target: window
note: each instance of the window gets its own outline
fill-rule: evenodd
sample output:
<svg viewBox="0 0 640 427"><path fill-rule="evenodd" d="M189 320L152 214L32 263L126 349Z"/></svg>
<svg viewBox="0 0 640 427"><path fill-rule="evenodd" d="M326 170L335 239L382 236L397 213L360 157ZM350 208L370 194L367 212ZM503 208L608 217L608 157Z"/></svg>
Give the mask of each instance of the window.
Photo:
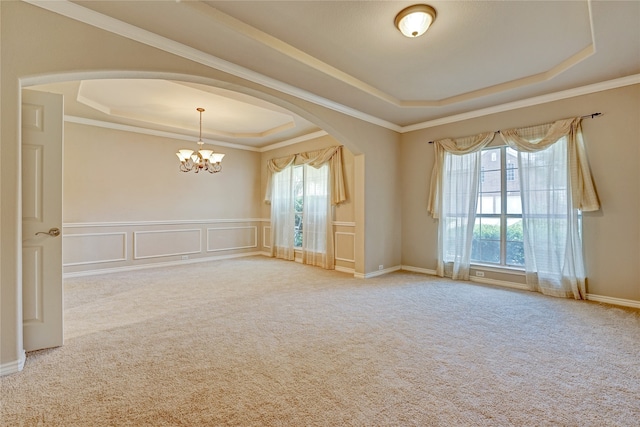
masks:
<svg viewBox="0 0 640 427"><path fill-rule="evenodd" d="M305 225L315 224L319 222L323 222L326 215L328 200L328 166L323 166L317 169L313 167L305 165L293 166L293 204L294 226L294 248L302 249L305 239L315 242L313 247L324 246L322 243L317 242L319 238L317 232L314 228L305 230ZM304 236L305 231L308 234Z"/></svg>
<svg viewBox="0 0 640 427"><path fill-rule="evenodd" d="M479 187L477 208L472 241L471 262L476 263L520 267L524 266L524 254L522 220L522 209L519 180L516 172L517 168L517 151L505 146L483 150L481 154L481 182Z"/></svg>
<svg viewBox="0 0 640 427"><path fill-rule="evenodd" d="M515 169L514 164L512 160L507 160L507 162L506 177L507 181L514 181L515 179Z"/></svg>

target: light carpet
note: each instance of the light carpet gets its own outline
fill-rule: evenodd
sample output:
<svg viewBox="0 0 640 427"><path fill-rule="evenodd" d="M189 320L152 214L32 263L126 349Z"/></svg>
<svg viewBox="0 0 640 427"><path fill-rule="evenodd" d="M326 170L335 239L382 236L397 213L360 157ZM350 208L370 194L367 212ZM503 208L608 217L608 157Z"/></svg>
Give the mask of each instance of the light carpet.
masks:
<svg viewBox="0 0 640 427"><path fill-rule="evenodd" d="M28 354L24 372L1 378L2 426L583 426L640 426L640 311L593 303L547 297L540 294L452 281L403 271L363 281L341 273L260 256L158 269L69 279L65 281L65 346Z"/></svg>

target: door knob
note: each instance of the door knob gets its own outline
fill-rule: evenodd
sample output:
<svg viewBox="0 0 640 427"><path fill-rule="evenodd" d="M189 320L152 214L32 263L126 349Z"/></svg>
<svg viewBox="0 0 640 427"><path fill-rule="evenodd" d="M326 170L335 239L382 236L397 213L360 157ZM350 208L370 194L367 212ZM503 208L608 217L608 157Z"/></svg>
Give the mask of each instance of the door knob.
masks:
<svg viewBox="0 0 640 427"><path fill-rule="evenodd" d="M45 232L36 232L35 235L44 234L54 237L56 237L60 235L60 230L57 228L51 228L49 231Z"/></svg>

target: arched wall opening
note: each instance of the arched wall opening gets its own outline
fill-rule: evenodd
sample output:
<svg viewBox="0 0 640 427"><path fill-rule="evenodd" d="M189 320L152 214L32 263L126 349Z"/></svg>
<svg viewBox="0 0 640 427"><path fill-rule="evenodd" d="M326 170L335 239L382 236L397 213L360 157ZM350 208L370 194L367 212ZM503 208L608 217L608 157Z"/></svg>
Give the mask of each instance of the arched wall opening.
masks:
<svg viewBox="0 0 640 427"><path fill-rule="evenodd" d="M262 201L266 188L266 163L268 159L302 151L309 151L340 143L346 147L345 153L348 201L336 208L334 220L341 225L339 239L353 248L338 257L348 260L342 267L357 271L364 253L361 243L354 241L359 220L355 212L358 205L356 188L364 188L364 155L359 154L357 163L349 147L354 146L331 134L327 136L259 153L225 148L228 153L224 161L223 173L210 176L177 173L175 153L184 144L166 138L120 132L119 136L107 136L106 132L116 132L74 123L66 123L65 171L73 171L70 178L65 177L65 200L76 200L75 204L65 206L64 222L68 223L67 234L80 231L79 223L129 222L177 221L251 219L269 218L269 208ZM268 94L264 95L257 90L197 76L162 72L96 71L83 73L61 73L22 79L22 88L29 89L48 84L93 79L159 79L190 82L232 90L258 97L287 109L310 120L317 118L298 106ZM199 209L190 209L187 204L176 201L168 206L157 201L164 199L163 193L180 194L187 189L194 194L207 194L216 201L233 198L233 203L200 204ZM131 266L123 260L130 255L143 259L146 255L134 253L136 247L131 247L128 254L112 253L111 259L123 261L99 265L104 268ZM78 273L98 263L72 256L65 273ZM263 230L258 226L258 251L268 248ZM147 182L148 188L137 192L135 187L127 183ZM121 205L114 217L108 217L108 212L116 205ZM259 172L239 173L247 168L246 164ZM224 191L235 187L239 193L229 195ZM80 213L77 207L81 200L85 206ZM106 152L103 147L120 146ZM257 193L252 189L259 180ZM114 176L112 171L117 168L120 172ZM148 258L146 262L162 261ZM163 181L160 170L166 173ZM112 175L106 182L103 177ZM110 158L101 163L104 156ZM135 140L128 140L135 134Z"/></svg>
<svg viewBox="0 0 640 427"><path fill-rule="evenodd" d="M394 131L358 119L338 111L298 98L291 94L244 79L241 75L232 74L109 32L23 2L1 2L2 37L1 68L2 97L0 174L1 178L0 252L1 258L0 266L2 311L0 365L2 372L14 370L19 365L22 351L20 294L21 290L21 225L20 166L21 159L20 110L22 88L54 81L109 77L182 78L188 81L237 90L283 107L314 123L354 153L355 173L357 190L354 196L356 207L356 272L362 274L377 271L379 266L400 266L400 192L398 134Z"/></svg>
<svg viewBox="0 0 640 427"><path fill-rule="evenodd" d="M194 217L185 217L183 212L178 211L172 216L168 213L174 204L155 206L151 194L156 188L159 192L157 199L174 200L180 189L186 186L196 193L207 193L214 200L224 201L214 205L237 205L243 194L252 192L257 178L260 182L258 196L262 197L264 193L264 171L261 166L266 162L265 158L278 157L283 150L306 151L316 149L315 145L328 142L314 140L308 141L306 149L298 148L305 143L261 153L230 150L231 165L226 164L234 178L224 181L224 173L212 176L182 175L176 170L175 147L171 147L152 161L157 167L149 168L140 175L127 175L127 169L136 170L135 164L112 164L113 170L99 168L100 160L105 157L114 161L123 156L138 158L149 152L163 151L163 146L175 145L175 141L161 141L167 139L137 134L131 141L130 134L73 123L65 123L65 151L81 152L64 156L64 212L63 229L65 274L69 276L146 268L151 264L166 265L201 261L235 255L256 254L270 245L265 241L268 211L245 207L256 202L247 196L244 209L202 214L206 211L202 206ZM96 73L43 76L25 79L21 88L38 90L40 85L91 78L107 78L168 79L203 83L206 79L163 73L102 73ZM185 235L202 226L199 237L206 235L205 251L192 251L188 255L155 245L150 250L155 253L145 253L143 237L163 233L164 237ZM355 219L353 214L348 218L338 218L335 231L341 245L352 246L348 256L342 256L337 265L344 270L355 272ZM224 230L228 240L229 230L241 230L255 236L254 249L236 250L247 246L237 246L209 249L209 234L214 230ZM85 258L91 254L91 238L101 247L102 259ZM154 181L154 185L146 188L135 183L145 181L145 176ZM230 189L233 194L215 194L216 188ZM351 172L347 174L353 179L353 155L349 153ZM78 186L84 187L86 192L72 196ZM109 245L115 245L115 255L109 255ZM162 184L162 171L171 176ZM351 184L350 190L352 209L354 188ZM119 149L105 149L109 145L119 145ZM233 163L234 158L249 166ZM118 248L124 248L122 255L117 255ZM81 204L83 212L78 213L76 208ZM75 243L80 241L77 251L73 249ZM122 236L123 242L117 242L117 236ZM82 158L95 160L83 163ZM137 151L133 146L145 146ZM249 172L238 174L238 169ZM126 201L117 206L121 198Z"/></svg>

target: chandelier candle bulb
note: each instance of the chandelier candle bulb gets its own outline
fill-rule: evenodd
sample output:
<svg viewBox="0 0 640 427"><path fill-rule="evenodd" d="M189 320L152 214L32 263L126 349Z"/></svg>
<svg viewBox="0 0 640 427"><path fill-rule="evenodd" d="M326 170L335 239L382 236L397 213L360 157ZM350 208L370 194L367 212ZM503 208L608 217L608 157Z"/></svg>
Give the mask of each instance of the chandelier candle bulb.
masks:
<svg viewBox="0 0 640 427"><path fill-rule="evenodd" d="M225 155L226 154L220 153L213 153L211 156L211 162L214 163L220 163L223 159Z"/></svg>
<svg viewBox="0 0 640 427"><path fill-rule="evenodd" d="M206 160L210 159L210 158L213 153L213 151L211 150L200 150L199 152L203 159Z"/></svg>
<svg viewBox="0 0 640 427"><path fill-rule="evenodd" d="M181 161L185 161L190 158L193 153L193 150L184 149L180 149L178 153L176 153L178 157L179 157Z"/></svg>

